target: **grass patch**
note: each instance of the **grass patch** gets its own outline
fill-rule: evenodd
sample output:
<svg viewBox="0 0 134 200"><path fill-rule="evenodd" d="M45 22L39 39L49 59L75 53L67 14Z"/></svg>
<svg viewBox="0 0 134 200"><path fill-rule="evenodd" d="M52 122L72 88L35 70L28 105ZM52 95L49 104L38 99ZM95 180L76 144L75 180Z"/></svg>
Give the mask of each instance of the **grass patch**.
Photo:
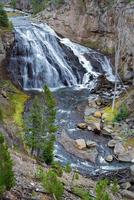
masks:
<svg viewBox="0 0 134 200"><path fill-rule="evenodd" d="M122 103L118 110L118 111L115 115L113 121L114 122L119 122L127 118L129 114L128 110L127 105L126 105L123 103Z"/></svg>
<svg viewBox="0 0 134 200"><path fill-rule="evenodd" d="M1 113L2 111L3 116L3 120L7 122L10 121L11 121L20 127L23 127L23 120L22 113L24 112L24 108L25 104L28 99L28 96L24 93L15 87L12 83L8 81L4 81L4 82L0 84L0 89L4 90L7 96L7 98L5 100L6 103L5 104L1 102L0 103Z"/></svg>
<svg viewBox="0 0 134 200"><path fill-rule="evenodd" d="M114 110L112 110L112 107L106 107L104 110L103 114L103 118L104 118L106 122L112 122L114 120L115 116L118 112L118 108L117 110L116 106Z"/></svg>
<svg viewBox="0 0 134 200"><path fill-rule="evenodd" d="M89 192L82 187L74 187L73 189L73 193L78 196L83 200L92 200L94 199L90 196Z"/></svg>
<svg viewBox="0 0 134 200"><path fill-rule="evenodd" d="M23 124L22 114L24 110L24 106L27 99L27 96L23 93L19 91L19 92L15 94L10 96L11 101L11 105L12 104L14 109L13 118L14 121L17 125L22 126Z"/></svg>

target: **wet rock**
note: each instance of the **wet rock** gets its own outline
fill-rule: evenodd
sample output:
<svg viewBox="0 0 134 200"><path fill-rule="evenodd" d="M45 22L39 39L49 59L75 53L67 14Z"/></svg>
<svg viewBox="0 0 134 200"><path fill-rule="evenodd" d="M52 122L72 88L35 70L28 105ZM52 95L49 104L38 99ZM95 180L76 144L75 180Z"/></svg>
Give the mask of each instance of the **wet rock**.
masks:
<svg viewBox="0 0 134 200"><path fill-rule="evenodd" d="M90 126L89 126L86 128L90 131L92 131L92 127Z"/></svg>
<svg viewBox="0 0 134 200"><path fill-rule="evenodd" d="M93 129L94 133L99 134L100 134L101 130L101 128L100 123L93 123Z"/></svg>
<svg viewBox="0 0 134 200"><path fill-rule="evenodd" d="M88 102L89 107L92 108L97 109L98 106L97 105L95 101L96 100L93 100L89 99ZM96 111L95 109L94 113Z"/></svg>
<svg viewBox="0 0 134 200"><path fill-rule="evenodd" d="M85 160L89 161L93 163L95 163L96 159L98 155L98 152L96 148L86 149L86 152L85 149L79 149L76 144L76 140L74 140L68 136L66 132L63 129L61 136L58 141L65 149L65 150L71 154L77 156L75 157L81 158ZM84 145L86 146L86 142Z"/></svg>
<svg viewBox="0 0 134 200"><path fill-rule="evenodd" d="M93 108L86 107L84 114L87 116L88 116L94 113L96 110L97 109Z"/></svg>
<svg viewBox="0 0 134 200"><path fill-rule="evenodd" d="M118 160L124 162L131 162L132 158L130 154L128 153L130 152L124 152L126 153L122 153L118 154Z"/></svg>
<svg viewBox="0 0 134 200"><path fill-rule="evenodd" d="M125 151L125 149L121 143L116 143L114 149L114 154L116 155L123 154Z"/></svg>
<svg viewBox="0 0 134 200"><path fill-rule="evenodd" d="M130 188L131 187L131 183L129 182L125 182L121 184L121 188L126 190Z"/></svg>
<svg viewBox="0 0 134 200"><path fill-rule="evenodd" d="M132 192L128 190L122 190L121 193L122 196L129 199L134 199L134 192Z"/></svg>
<svg viewBox="0 0 134 200"><path fill-rule="evenodd" d="M79 123L78 125L77 123L77 127L80 129L84 129L83 130L87 128L87 124L85 123Z"/></svg>
<svg viewBox="0 0 134 200"><path fill-rule="evenodd" d="M112 136L113 130L107 127L104 127L102 133L103 135Z"/></svg>
<svg viewBox="0 0 134 200"><path fill-rule="evenodd" d="M95 101L95 102L97 106L101 106L104 102L103 103L103 99L99 98L96 100Z"/></svg>
<svg viewBox="0 0 134 200"><path fill-rule="evenodd" d="M112 155L108 155L105 159L106 161L111 162L113 161L113 156Z"/></svg>
<svg viewBox="0 0 134 200"><path fill-rule="evenodd" d="M101 118L102 114L100 111L98 111L94 113L94 117Z"/></svg>
<svg viewBox="0 0 134 200"><path fill-rule="evenodd" d="M98 146L97 145L97 143L93 141L89 140L86 142L86 144L87 148L94 147Z"/></svg>
<svg viewBox="0 0 134 200"><path fill-rule="evenodd" d="M113 130L107 127L104 127L103 130L107 132L108 132L108 134L114 133L113 132Z"/></svg>
<svg viewBox="0 0 134 200"><path fill-rule="evenodd" d="M112 137L114 138L112 139L120 141L122 140L122 138L116 135Z"/></svg>
<svg viewBox="0 0 134 200"><path fill-rule="evenodd" d="M130 165L130 170L132 175L134 176L134 165L132 165L131 167Z"/></svg>
<svg viewBox="0 0 134 200"><path fill-rule="evenodd" d="M111 139L108 143L108 147L112 148L115 147L115 146L117 142L117 141L112 139L112 141Z"/></svg>
<svg viewBox="0 0 134 200"><path fill-rule="evenodd" d="M2 90L1 91L1 95L5 98L7 98L7 94L6 91Z"/></svg>
<svg viewBox="0 0 134 200"><path fill-rule="evenodd" d="M77 138L76 143L77 148L81 150L86 148L86 143L84 139L78 139Z"/></svg>

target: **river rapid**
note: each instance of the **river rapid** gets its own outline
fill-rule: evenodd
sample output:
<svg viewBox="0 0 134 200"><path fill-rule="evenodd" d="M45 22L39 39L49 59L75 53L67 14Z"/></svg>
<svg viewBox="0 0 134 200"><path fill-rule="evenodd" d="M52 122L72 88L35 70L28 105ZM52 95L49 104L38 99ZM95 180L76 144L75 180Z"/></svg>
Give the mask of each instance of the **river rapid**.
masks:
<svg viewBox="0 0 134 200"><path fill-rule="evenodd" d="M116 160L111 163L106 162L104 158L108 155L113 153L111 148L108 148L107 144L109 140L109 136L104 136L95 134L91 131L78 129L76 124L83 122L85 110L90 100L95 99L99 94L96 90L98 83L100 88L102 83L98 81L100 76L104 75L109 83L114 84L115 78L113 72L112 65L109 58L102 54L93 50L72 42L69 39L60 37L57 33L46 24L34 23L26 16L20 16L18 17L12 17L14 28L15 39L10 59L8 70L13 81L21 86L21 88L31 94L33 94L33 91L40 92L45 83L49 86L57 101L57 111L56 124L58 125L59 129L56 135L57 136L57 140L55 144L55 160L57 160L63 164L70 163L73 168L79 171L83 174L89 175L93 175L109 173L118 169L125 169L129 164L120 163ZM97 143L97 153L94 162L84 156L82 157L76 150L76 153L73 146L75 140L80 138L87 140L92 140ZM105 92L104 98L109 100L112 98L114 85L113 85L111 90L107 89ZM30 109L30 103L27 103L25 116ZM64 141L67 141L68 145L64 145ZM90 154L94 154L95 152L90 152ZM70 151L72 147L73 151Z"/></svg>

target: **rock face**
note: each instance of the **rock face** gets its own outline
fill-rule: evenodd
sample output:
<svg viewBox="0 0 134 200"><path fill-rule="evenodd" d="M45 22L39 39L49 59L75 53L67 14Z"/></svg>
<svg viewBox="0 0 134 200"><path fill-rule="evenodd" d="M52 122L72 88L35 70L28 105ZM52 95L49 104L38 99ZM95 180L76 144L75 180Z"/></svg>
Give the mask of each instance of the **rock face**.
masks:
<svg viewBox="0 0 134 200"><path fill-rule="evenodd" d="M6 32L2 33L1 32L0 39L0 79L5 79L7 77L7 73L5 69L6 69L6 65L9 52L14 40L13 34L10 32L6 33Z"/></svg>
<svg viewBox="0 0 134 200"><path fill-rule="evenodd" d="M132 82L134 74L133 67L133 56L134 50L133 52L134 36L133 38L134 32L133 24L134 18L134 3L129 1L123 0L114 1L104 0L97 1L95 0L84 0L80 1L76 0L67 0L64 4L58 7L50 6L52 7L47 8L39 14L38 13L37 19L41 20L48 23L51 26L59 33L68 38L86 45L87 46L101 50L103 52L110 54L114 54L115 52L115 47L120 49L120 53L118 55L116 51L116 57L119 61L120 71L123 78Z"/></svg>
<svg viewBox="0 0 134 200"><path fill-rule="evenodd" d="M131 173L134 177L134 166L133 164L130 168L131 172Z"/></svg>
<svg viewBox="0 0 134 200"><path fill-rule="evenodd" d="M17 0L17 6L16 4L17 9L18 9L22 10L27 11L31 10L32 6L31 5L31 1L29 0Z"/></svg>

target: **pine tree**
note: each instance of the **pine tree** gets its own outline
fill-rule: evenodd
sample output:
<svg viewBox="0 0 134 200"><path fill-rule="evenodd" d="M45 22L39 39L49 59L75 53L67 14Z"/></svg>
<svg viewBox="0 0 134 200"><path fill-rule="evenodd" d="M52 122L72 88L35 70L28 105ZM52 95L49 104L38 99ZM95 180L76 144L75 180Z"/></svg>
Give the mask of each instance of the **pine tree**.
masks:
<svg viewBox="0 0 134 200"><path fill-rule="evenodd" d="M4 9L2 4L0 4L0 27L8 27L9 25L9 23L7 15L5 10Z"/></svg>
<svg viewBox="0 0 134 200"><path fill-rule="evenodd" d="M11 0L11 5L13 8L15 12L15 10L17 2L16 0Z"/></svg>
<svg viewBox="0 0 134 200"><path fill-rule="evenodd" d="M31 155L33 155L35 150L37 151L38 147L40 147L40 135L42 135L41 131L42 127L42 120L43 110L41 109L41 105L38 97L35 97L32 105L30 114L29 115L27 125L28 123L27 131L25 136L26 142L31 149Z"/></svg>
<svg viewBox="0 0 134 200"><path fill-rule="evenodd" d="M4 142L4 138L2 134L0 132L0 196L2 196L3 192L7 191L5 190L10 190L14 185L15 184L15 180L14 176L13 169L12 170L13 165L10 155L10 154L6 145Z"/></svg>
<svg viewBox="0 0 134 200"><path fill-rule="evenodd" d="M28 130L26 134L26 141L28 145L31 149L31 153L33 156L33 154L39 159L44 161L48 164L50 164L53 160L53 155L55 138L54 133L56 132L57 128L54 123L55 123L56 111L56 103L54 98L51 92L47 86L46 87L45 85L44 90L41 94L41 95L35 97L35 98L32 105L30 114L29 115L27 124L28 126ZM35 154L36 151L36 156Z"/></svg>

